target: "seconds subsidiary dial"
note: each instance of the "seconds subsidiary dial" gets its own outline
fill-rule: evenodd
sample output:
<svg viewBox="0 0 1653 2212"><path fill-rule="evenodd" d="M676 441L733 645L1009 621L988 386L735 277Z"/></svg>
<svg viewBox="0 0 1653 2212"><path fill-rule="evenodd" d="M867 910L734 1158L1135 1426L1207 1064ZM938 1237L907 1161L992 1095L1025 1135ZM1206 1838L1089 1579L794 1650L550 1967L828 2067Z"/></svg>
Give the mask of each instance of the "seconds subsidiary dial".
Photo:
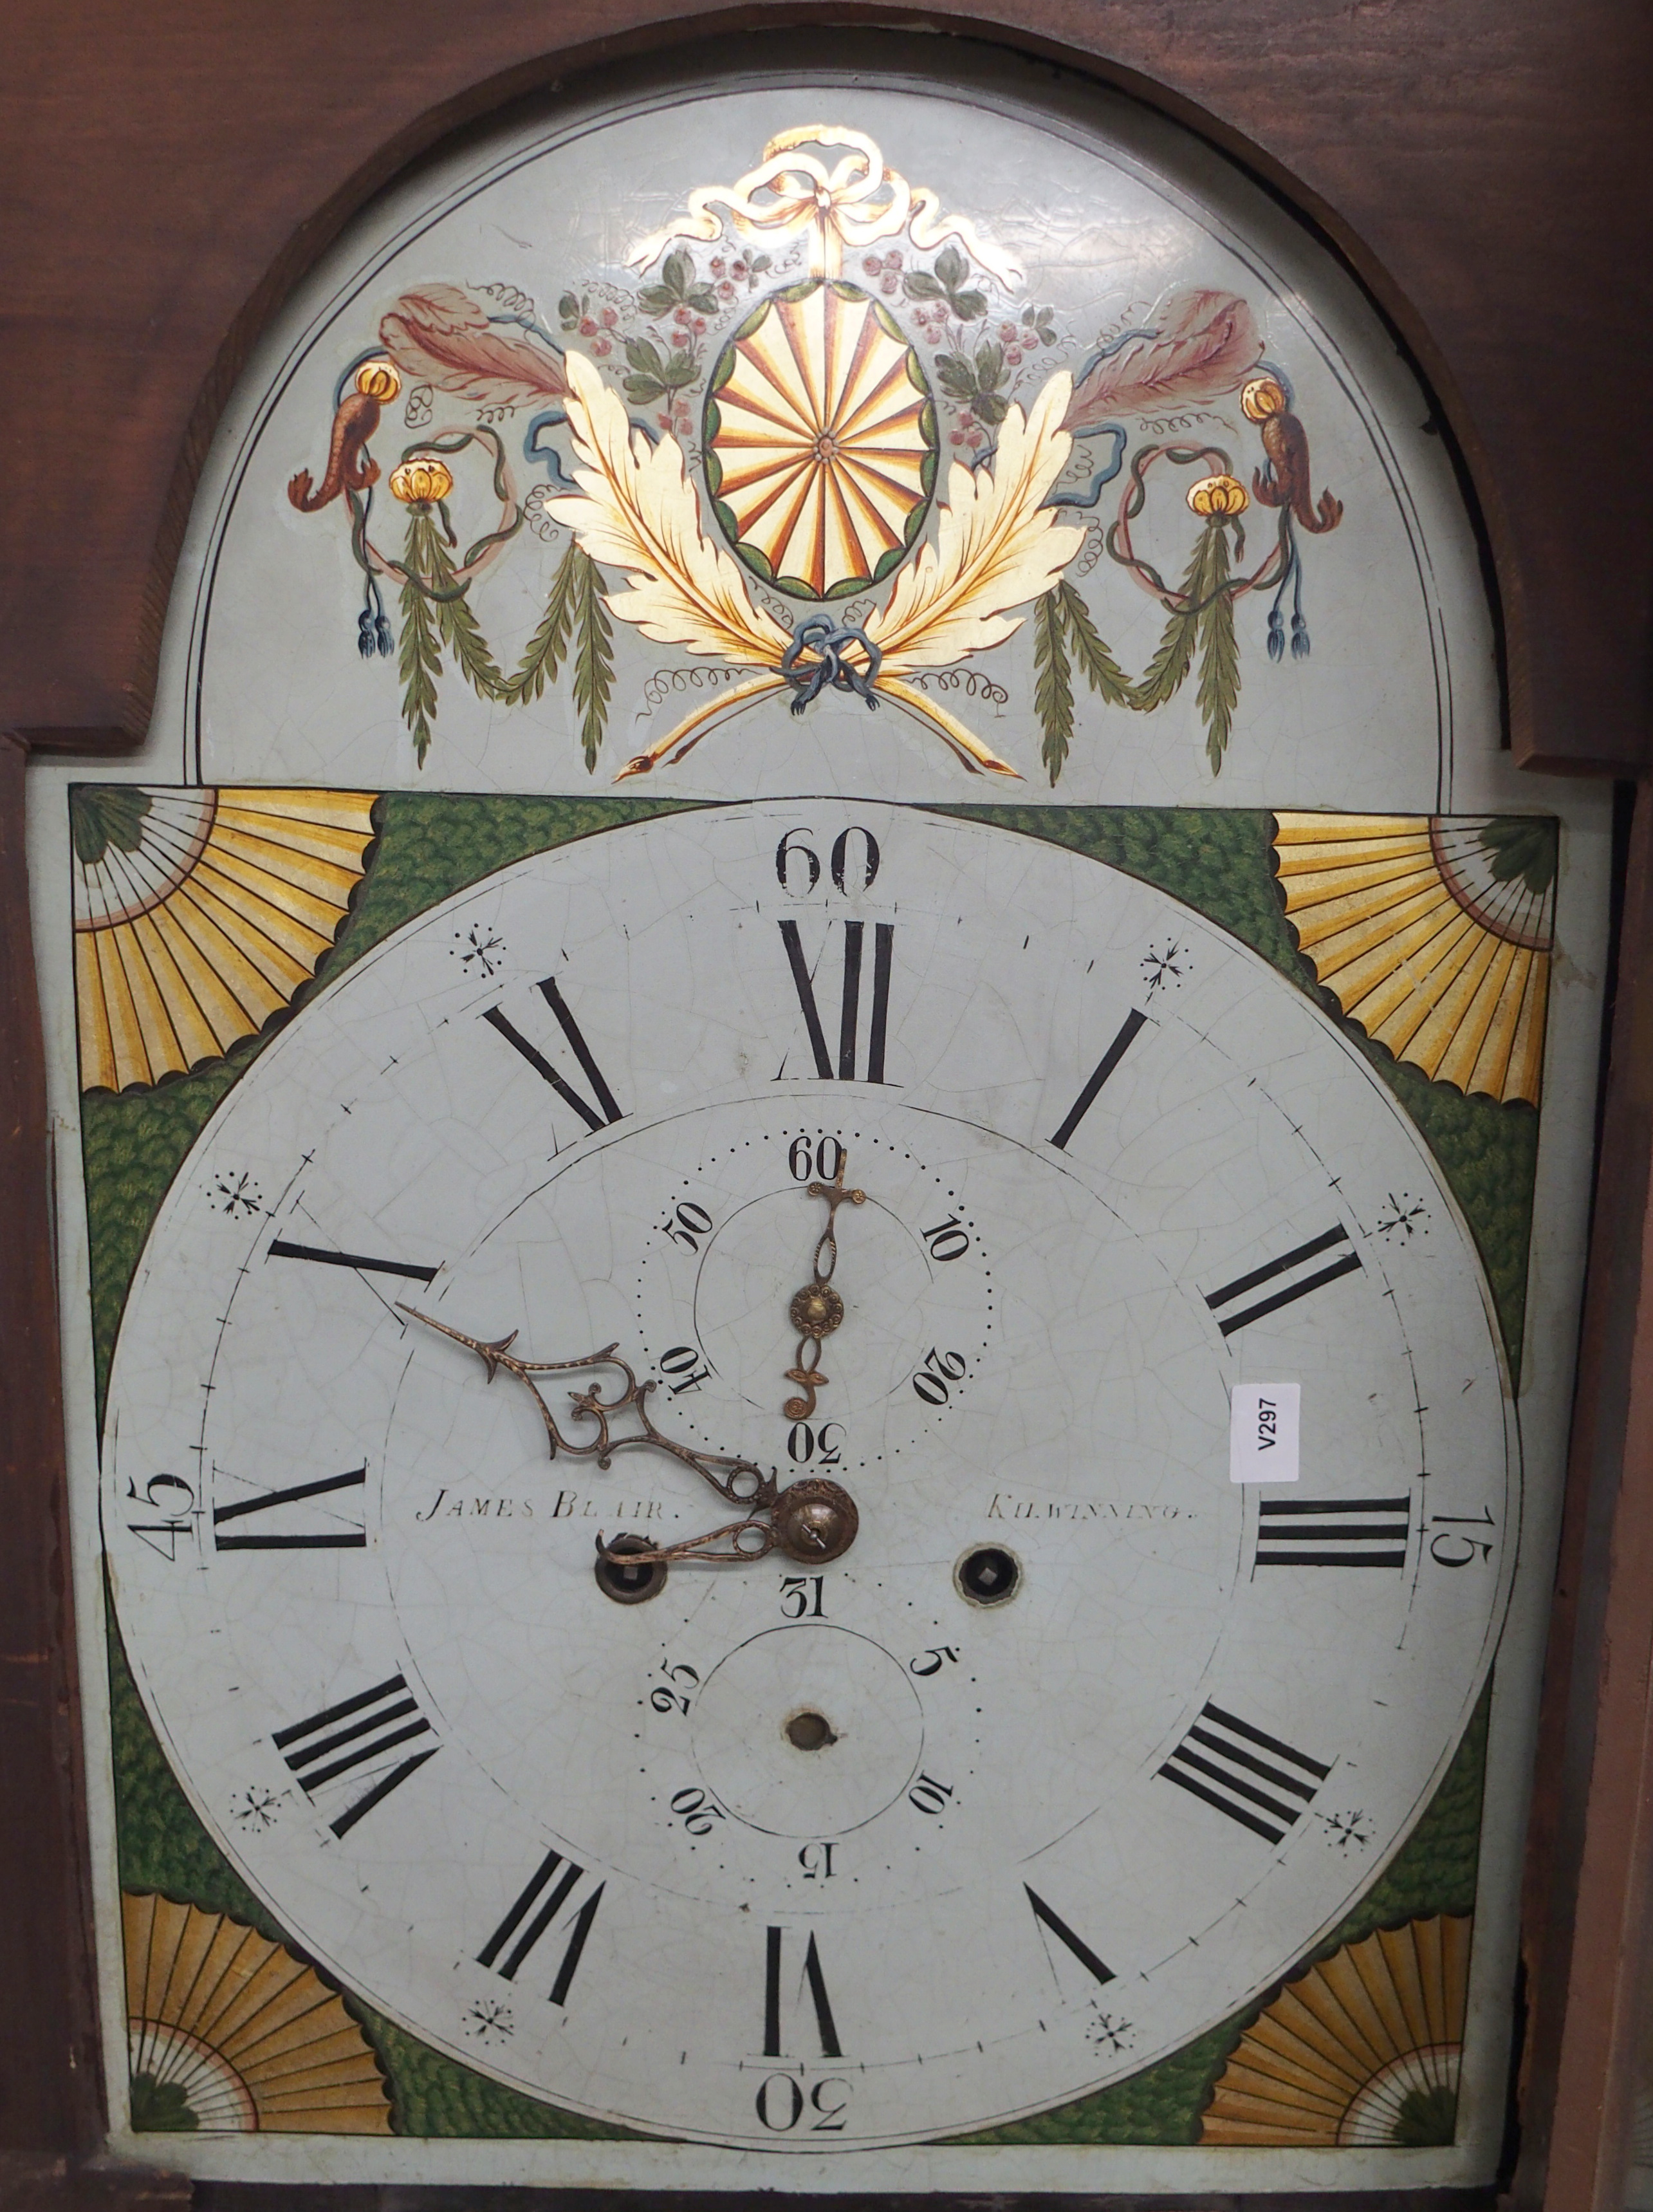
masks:
<svg viewBox="0 0 1653 2212"><path fill-rule="evenodd" d="M1263 960L1156 889L1041 840L923 810L795 802L683 811L521 860L419 917L345 971L262 1053L210 1125L167 1197L126 1308L108 1395L105 1513L120 1625L147 1706L205 1822L270 1909L340 1981L420 2037L532 2093L611 2122L702 2141L822 2150L946 2136L1049 2106L1138 2069L1242 2007L1338 1921L1426 1803L1485 1680L1515 1559L1519 1474L1489 1301L1449 1194L1364 1056ZM1231 1401L1238 1384L1298 1386L1299 1478L1231 1481ZM782 1507L834 1490L848 1503L816 1563ZM1380 1229L1396 1192L1430 1232L1387 1242ZM252 1176L266 1210L215 1211L214 1192ZM496 949L487 976L453 958L457 931Z"/></svg>

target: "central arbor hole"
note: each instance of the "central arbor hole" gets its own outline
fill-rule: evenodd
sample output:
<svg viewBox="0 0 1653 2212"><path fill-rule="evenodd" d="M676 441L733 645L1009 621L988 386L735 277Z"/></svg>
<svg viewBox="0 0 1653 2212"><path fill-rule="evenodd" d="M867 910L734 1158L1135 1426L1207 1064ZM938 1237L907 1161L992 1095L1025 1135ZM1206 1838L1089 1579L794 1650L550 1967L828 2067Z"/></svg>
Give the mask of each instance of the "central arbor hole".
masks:
<svg viewBox="0 0 1653 2212"><path fill-rule="evenodd" d="M823 1715L813 1710L806 1709L793 1715L784 1724L784 1732L787 1739L795 1747L804 1751L814 1751L836 1741L836 1734Z"/></svg>

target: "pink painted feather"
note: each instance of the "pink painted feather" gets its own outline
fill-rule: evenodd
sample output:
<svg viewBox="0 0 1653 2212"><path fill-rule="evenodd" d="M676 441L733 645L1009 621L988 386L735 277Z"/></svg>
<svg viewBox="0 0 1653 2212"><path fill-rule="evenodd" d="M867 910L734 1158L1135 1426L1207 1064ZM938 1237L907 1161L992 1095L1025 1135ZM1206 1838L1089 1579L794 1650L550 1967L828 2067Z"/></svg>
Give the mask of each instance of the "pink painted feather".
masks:
<svg viewBox="0 0 1653 2212"><path fill-rule="evenodd" d="M568 392L563 355L513 323L490 321L484 308L458 287L435 283L402 296L380 324L380 344L408 380L459 396L480 407L511 409L564 398Z"/></svg>
<svg viewBox="0 0 1653 2212"><path fill-rule="evenodd" d="M1237 389L1256 367L1262 344L1249 307L1240 297L1220 290L1197 289L1173 296L1160 313L1149 318L1158 335L1133 339L1097 362L1076 386L1062 427L1079 436L1121 416L1157 416L1207 404Z"/></svg>

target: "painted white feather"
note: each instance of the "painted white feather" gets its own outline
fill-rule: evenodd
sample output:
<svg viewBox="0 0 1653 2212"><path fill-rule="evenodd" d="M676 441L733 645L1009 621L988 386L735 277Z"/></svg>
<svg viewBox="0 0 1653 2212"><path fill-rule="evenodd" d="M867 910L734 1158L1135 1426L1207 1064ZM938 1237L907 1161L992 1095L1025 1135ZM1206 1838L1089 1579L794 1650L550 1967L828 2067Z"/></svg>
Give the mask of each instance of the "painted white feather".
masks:
<svg viewBox="0 0 1653 2212"><path fill-rule="evenodd" d="M1051 375L1026 415L1013 404L1004 418L994 463L974 471L955 463L949 471L946 502L938 509L936 536L900 574L890 600L867 623L867 634L883 650L884 672L949 666L973 653L994 647L1012 635L1024 617L1005 611L1036 600L1054 586L1083 543L1083 531L1060 520L1060 511L1041 505L1070 454L1073 440L1060 426L1071 397L1071 379L1066 371Z"/></svg>
<svg viewBox="0 0 1653 2212"><path fill-rule="evenodd" d="M567 356L568 413L575 447L574 477L582 491L546 503L554 519L574 532L584 551L599 565L625 572L626 588L606 594L609 611L655 641L741 665L775 666L789 641L787 632L750 599L738 564L702 531L698 500L676 439L664 434L655 446L631 425L623 405L586 356L571 350Z"/></svg>

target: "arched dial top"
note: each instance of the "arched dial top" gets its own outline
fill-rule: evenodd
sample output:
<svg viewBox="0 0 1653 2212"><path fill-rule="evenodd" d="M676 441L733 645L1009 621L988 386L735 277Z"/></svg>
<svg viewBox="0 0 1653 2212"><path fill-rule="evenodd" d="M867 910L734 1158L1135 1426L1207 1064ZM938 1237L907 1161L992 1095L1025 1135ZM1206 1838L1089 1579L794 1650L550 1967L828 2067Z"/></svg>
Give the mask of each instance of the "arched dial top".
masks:
<svg viewBox="0 0 1653 2212"><path fill-rule="evenodd" d="M1426 1803L1484 1679L1514 1566L1519 1478L1487 1296L1449 1194L1370 1065L1285 977L1160 890L1040 840L925 811L834 800L695 810L590 837L508 866L406 926L342 974L253 1061L176 1177L134 1281L109 1387L104 1515L121 1628L149 1712L203 1818L267 1907L325 1970L418 2037L535 2095L646 2131L811 2152L944 2136L1054 2105L1135 2070L1243 2006L1339 1920ZM691 1538L719 1510L688 1452L838 1483L860 1514L853 1547L815 1572L794 1558L675 1562L644 1602L613 1603L595 1576L597 1540ZM613 1345L680 1452L558 1453L529 1392L471 1349L511 1335L522 1360L574 1361ZM790 1310L844 1164L866 1202L838 1212L840 1322L809 1419L783 1411L799 1338ZM1231 1481L1230 1402L1237 1384L1298 1388L1299 1480ZM550 1372L536 1376L567 1439L593 1434ZM262 1210L217 1210L214 1194L251 1174ZM453 957L457 930L494 948L484 975Z"/></svg>

